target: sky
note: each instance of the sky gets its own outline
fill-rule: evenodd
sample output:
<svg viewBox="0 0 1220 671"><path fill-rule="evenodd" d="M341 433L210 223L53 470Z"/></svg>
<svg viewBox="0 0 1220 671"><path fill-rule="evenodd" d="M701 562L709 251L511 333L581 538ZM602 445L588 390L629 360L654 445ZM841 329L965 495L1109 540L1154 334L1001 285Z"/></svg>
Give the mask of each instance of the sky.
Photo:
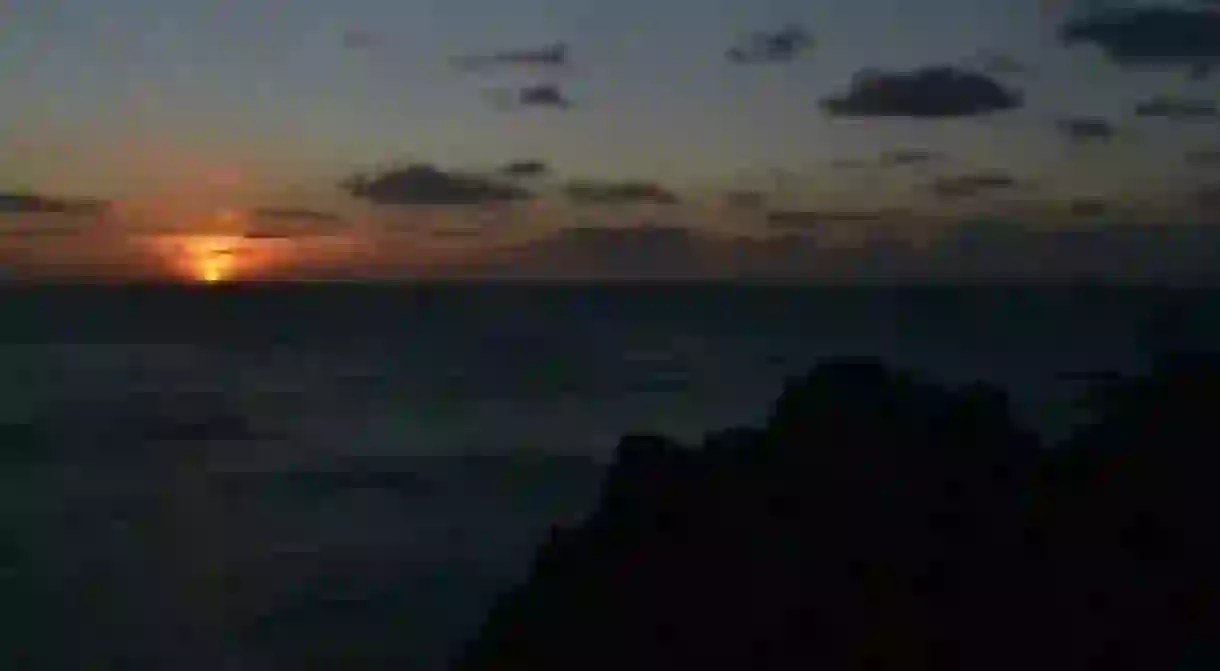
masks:
<svg viewBox="0 0 1220 671"><path fill-rule="evenodd" d="M1065 23L1123 9L1058 0L855 0L849 3L796 0L423 0L407 3L390 0L0 0L0 193L106 200L106 214L67 214L27 200L0 210L0 259L5 277L66 273L258 277L413 276L473 264L505 272L544 249L567 248L572 227L678 227L702 245L710 234L737 240L712 256L754 255L751 268L768 265L758 246L781 235L798 246L861 246L882 227L914 242L978 214L1014 216L1032 226L1080 227L1063 205L1074 198L1104 201L1109 219L1206 225L1192 199L1216 183L1215 159L1186 160L1220 148L1217 119L1137 115L1137 106L1159 96L1220 103L1220 74L1195 77L1170 54L1152 66L1126 63L1090 41L1068 44L1060 37ZM830 113L826 100L851 94L859 72L906 73L934 66L955 67L1017 96L1015 104L996 97L983 111L921 115L891 109L852 116ZM777 31L792 23L806 29L814 42L794 56L755 63L734 63L724 55L756 31ZM464 73L451 59L561 42L569 47L571 66L559 69L502 66ZM495 172L513 161L538 161L547 174L510 181L534 197L487 197L473 182L509 179ZM496 92L553 85L572 105L496 106ZM816 224L776 224L778 211L872 211L870 222L822 216ZM572 181L650 184L674 198L639 189L568 192ZM1071 118L1106 121L1101 138L1065 129ZM448 198L402 194L411 179L448 191ZM1022 72L988 72L987 53L1016 61ZM923 153L905 165L883 165L887 151ZM752 204L725 205L729 191L758 192ZM971 194L953 198L936 180L955 180ZM1158 6L1187 7L1206 18L1207 0ZM976 189L980 173L1006 177ZM366 189L344 181L360 172Z"/></svg>

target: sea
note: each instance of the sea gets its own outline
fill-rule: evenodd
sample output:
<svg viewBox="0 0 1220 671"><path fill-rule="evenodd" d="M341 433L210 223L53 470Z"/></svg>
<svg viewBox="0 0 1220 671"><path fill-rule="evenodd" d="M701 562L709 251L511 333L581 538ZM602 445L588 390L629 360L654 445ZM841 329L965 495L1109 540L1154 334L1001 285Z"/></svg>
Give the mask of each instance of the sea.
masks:
<svg viewBox="0 0 1220 671"><path fill-rule="evenodd" d="M1220 291L1102 286L1019 287L1007 286L806 287L720 284L375 284L217 285L213 286L9 286L0 289L0 605L0 658L14 650L19 669L440 669L476 630L490 602L528 573L534 548L553 524L575 524L596 502L604 465L624 432L659 432L693 442L709 430L763 421L786 379L831 356L871 355L950 384L991 381L1009 389L1016 414L1053 441L1081 419L1071 402L1081 385L1069 373L1141 370L1159 350L1220 346Z"/></svg>

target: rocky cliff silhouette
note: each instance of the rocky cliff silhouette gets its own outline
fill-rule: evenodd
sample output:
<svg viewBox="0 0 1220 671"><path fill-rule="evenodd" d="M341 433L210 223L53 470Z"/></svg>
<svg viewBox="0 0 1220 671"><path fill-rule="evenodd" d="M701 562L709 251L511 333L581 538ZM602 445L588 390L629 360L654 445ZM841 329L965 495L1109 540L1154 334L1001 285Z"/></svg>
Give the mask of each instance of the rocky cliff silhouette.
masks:
<svg viewBox="0 0 1220 671"><path fill-rule="evenodd" d="M1093 419L1062 444L1046 445L1012 419L1004 392L984 385L948 389L872 359L836 359L787 384L765 426L712 433L698 446L681 445L660 436L624 436L595 510L580 525L554 529L538 550L529 580L504 594L453 666L460 671L678 669L1167 669L1220 668L1220 535L1214 532L1220 496L1213 456L1219 446L1220 358L1202 356L1165 357L1145 375L1097 377L1082 398Z"/></svg>

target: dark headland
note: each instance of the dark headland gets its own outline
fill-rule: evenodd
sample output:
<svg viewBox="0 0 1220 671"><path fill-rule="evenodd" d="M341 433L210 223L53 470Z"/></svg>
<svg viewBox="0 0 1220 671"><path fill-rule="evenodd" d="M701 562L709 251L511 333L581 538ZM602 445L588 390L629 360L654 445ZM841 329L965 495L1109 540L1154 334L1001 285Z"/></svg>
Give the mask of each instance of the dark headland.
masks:
<svg viewBox="0 0 1220 671"><path fill-rule="evenodd" d="M1220 537L1214 533L1220 490L1216 483L1220 362L1215 356L1168 356L1144 375L1098 377L1081 399L1094 417L1061 444L1046 445L1010 418L1004 392L992 387L945 388L870 359L834 359L787 385L764 426L723 430L690 447L659 436L624 436L595 511L579 525L555 529L539 548L529 580L503 595L454 665L460 671L678 669L1220 669Z"/></svg>

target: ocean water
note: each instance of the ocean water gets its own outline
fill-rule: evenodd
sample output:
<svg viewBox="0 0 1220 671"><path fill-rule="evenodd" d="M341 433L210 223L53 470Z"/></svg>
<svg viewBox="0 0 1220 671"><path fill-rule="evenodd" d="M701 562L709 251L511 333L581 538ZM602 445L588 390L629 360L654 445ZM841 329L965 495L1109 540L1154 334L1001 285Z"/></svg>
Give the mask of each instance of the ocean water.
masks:
<svg viewBox="0 0 1220 671"><path fill-rule="evenodd" d="M319 286L192 288L49 287L0 289L0 436L4 452L0 554L6 619L24 623L5 632L34 668L80 668L81 660L107 660L117 668L315 668L373 668L391 658L407 668L438 669L454 646L471 634L490 598L522 575L548 524L577 519L594 501L603 463L621 433L658 430L691 440L709 429L762 420L785 379L829 355L874 354L953 383L984 379L1008 385L1019 414L1052 437L1069 425L1072 385L1057 376L1068 371L1138 370L1156 348L1220 345L1220 293L1145 289L989 288L816 289L714 286Z"/></svg>

